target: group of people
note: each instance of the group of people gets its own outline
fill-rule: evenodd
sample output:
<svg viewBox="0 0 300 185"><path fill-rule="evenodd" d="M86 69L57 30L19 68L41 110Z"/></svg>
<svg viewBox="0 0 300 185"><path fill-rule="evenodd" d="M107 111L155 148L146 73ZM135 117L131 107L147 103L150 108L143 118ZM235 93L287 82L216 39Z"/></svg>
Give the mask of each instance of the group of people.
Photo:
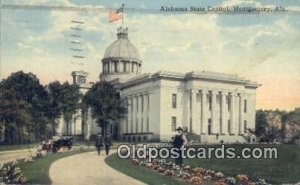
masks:
<svg viewBox="0 0 300 185"><path fill-rule="evenodd" d="M102 147L104 147L106 152L106 155L109 155L109 151L112 144L112 139L110 134L105 135L107 136L101 137L103 136L99 133L96 138L95 141L95 146L97 150L98 154L99 155L100 155Z"/></svg>

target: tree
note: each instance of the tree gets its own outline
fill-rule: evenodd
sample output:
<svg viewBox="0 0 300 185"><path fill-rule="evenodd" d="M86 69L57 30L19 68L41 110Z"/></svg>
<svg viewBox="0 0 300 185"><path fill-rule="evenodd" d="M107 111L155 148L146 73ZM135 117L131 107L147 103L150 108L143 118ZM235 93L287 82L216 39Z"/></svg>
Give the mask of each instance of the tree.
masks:
<svg viewBox="0 0 300 185"><path fill-rule="evenodd" d="M267 125L266 114L263 110L260 110L256 111L256 125L255 129L256 128L255 132L256 136L261 137L265 136L266 134L266 129Z"/></svg>
<svg viewBox="0 0 300 185"><path fill-rule="evenodd" d="M124 108L121 100L120 95L114 87L114 86L107 82L103 81L95 83L90 90L85 94L84 99L84 103L92 108L92 117L96 119L98 124L102 129L102 135L106 135L107 133L107 126L110 124L116 123L119 118L124 111Z"/></svg>
<svg viewBox="0 0 300 185"><path fill-rule="evenodd" d="M0 94L0 119L1 127L6 129L5 130L6 139L6 142L10 143L14 143L15 138L13 133L17 132L17 139L18 143L21 143L21 132L22 128L23 128L31 124L31 122L32 118L30 112L31 106L32 105L27 102L23 100L17 95L18 93L13 89L1 89Z"/></svg>
<svg viewBox="0 0 300 185"><path fill-rule="evenodd" d="M56 121L62 114L62 101L61 103L62 97L62 92L63 86L57 81L50 83L47 87L48 92L49 96L49 110L48 114L52 124L52 131L53 135L56 135L56 131L57 125Z"/></svg>
<svg viewBox="0 0 300 185"><path fill-rule="evenodd" d="M67 126L67 136L69 133L69 126L73 116L80 107L80 100L82 96L79 90L79 89L78 85L74 84L71 85L67 82L66 82L62 85L61 94L58 100L60 105L58 106L62 113Z"/></svg>
<svg viewBox="0 0 300 185"><path fill-rule="evenodd" d="M0 111L3 119L5 120L5 124L10 124L7 122L15 123L18 130L25 129L23 132L29 133L27 139L31 139L31 133L34 133L35 138L39 138L43 137L45 130L48 118L46 114L48 106L48 96L43 86L39 83L39 79L35 75L31 73L25 73L22 71L18 71L20 72L13 73L6 79L2 80L0 84L0 89L2 93L2 102L6 98L8 98L6 103ZM11 97L7 97L10 93Z"/></svg>

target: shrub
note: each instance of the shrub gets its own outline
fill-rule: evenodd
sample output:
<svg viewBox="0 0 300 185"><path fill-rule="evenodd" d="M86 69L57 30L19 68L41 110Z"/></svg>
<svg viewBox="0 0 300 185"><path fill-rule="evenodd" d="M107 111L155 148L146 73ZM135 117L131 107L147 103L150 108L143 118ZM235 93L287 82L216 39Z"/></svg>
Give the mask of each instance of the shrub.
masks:
<svg viewBox="0 0 300 185"><path fill-rule="evenodd" d="M5 184L25 184L27 181L26 177L24 176L22 171L20 167L17 166L17 162L15 160L14 162L5 164L0 164L0 184L4 183Z"/></svg>

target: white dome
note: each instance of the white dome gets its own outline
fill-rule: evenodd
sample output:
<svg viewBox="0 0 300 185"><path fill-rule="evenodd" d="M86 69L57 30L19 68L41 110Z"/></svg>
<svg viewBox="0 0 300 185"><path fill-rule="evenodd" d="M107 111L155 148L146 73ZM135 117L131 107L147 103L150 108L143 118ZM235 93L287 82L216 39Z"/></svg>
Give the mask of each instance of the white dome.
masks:
<svg viewBox="0 0 300 185"><path fill-rule="evenodd" d="M129 40L128 37L127 29L122 29L122 28L118 30L118 39L115 41L110 45L108 47L105 52L103 59L107 59L111 58L113 59L117 59L134 60L141 61L140 56L137 49L136 48Z"/></svg>

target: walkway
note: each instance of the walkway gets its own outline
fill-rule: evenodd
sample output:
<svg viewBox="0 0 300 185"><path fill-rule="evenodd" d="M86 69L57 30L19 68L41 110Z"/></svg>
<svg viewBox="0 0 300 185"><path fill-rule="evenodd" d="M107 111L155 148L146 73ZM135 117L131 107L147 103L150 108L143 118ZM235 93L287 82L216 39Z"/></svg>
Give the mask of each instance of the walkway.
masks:
<svg viewBox="0 0 300 185"><path fill-rule="evenodd" d="M82 185L105 185L107 184L112 185L126 184L135 185L139 185L143 184L143 183L115 170L107 165L104 160L106 156L102 153L99 157L95 152L89 152L87 153L79 154L57 160L50 167L50 179L52 180L52 184L57 185L70 185L68 184L77 185L75 184Z"/></svg>

